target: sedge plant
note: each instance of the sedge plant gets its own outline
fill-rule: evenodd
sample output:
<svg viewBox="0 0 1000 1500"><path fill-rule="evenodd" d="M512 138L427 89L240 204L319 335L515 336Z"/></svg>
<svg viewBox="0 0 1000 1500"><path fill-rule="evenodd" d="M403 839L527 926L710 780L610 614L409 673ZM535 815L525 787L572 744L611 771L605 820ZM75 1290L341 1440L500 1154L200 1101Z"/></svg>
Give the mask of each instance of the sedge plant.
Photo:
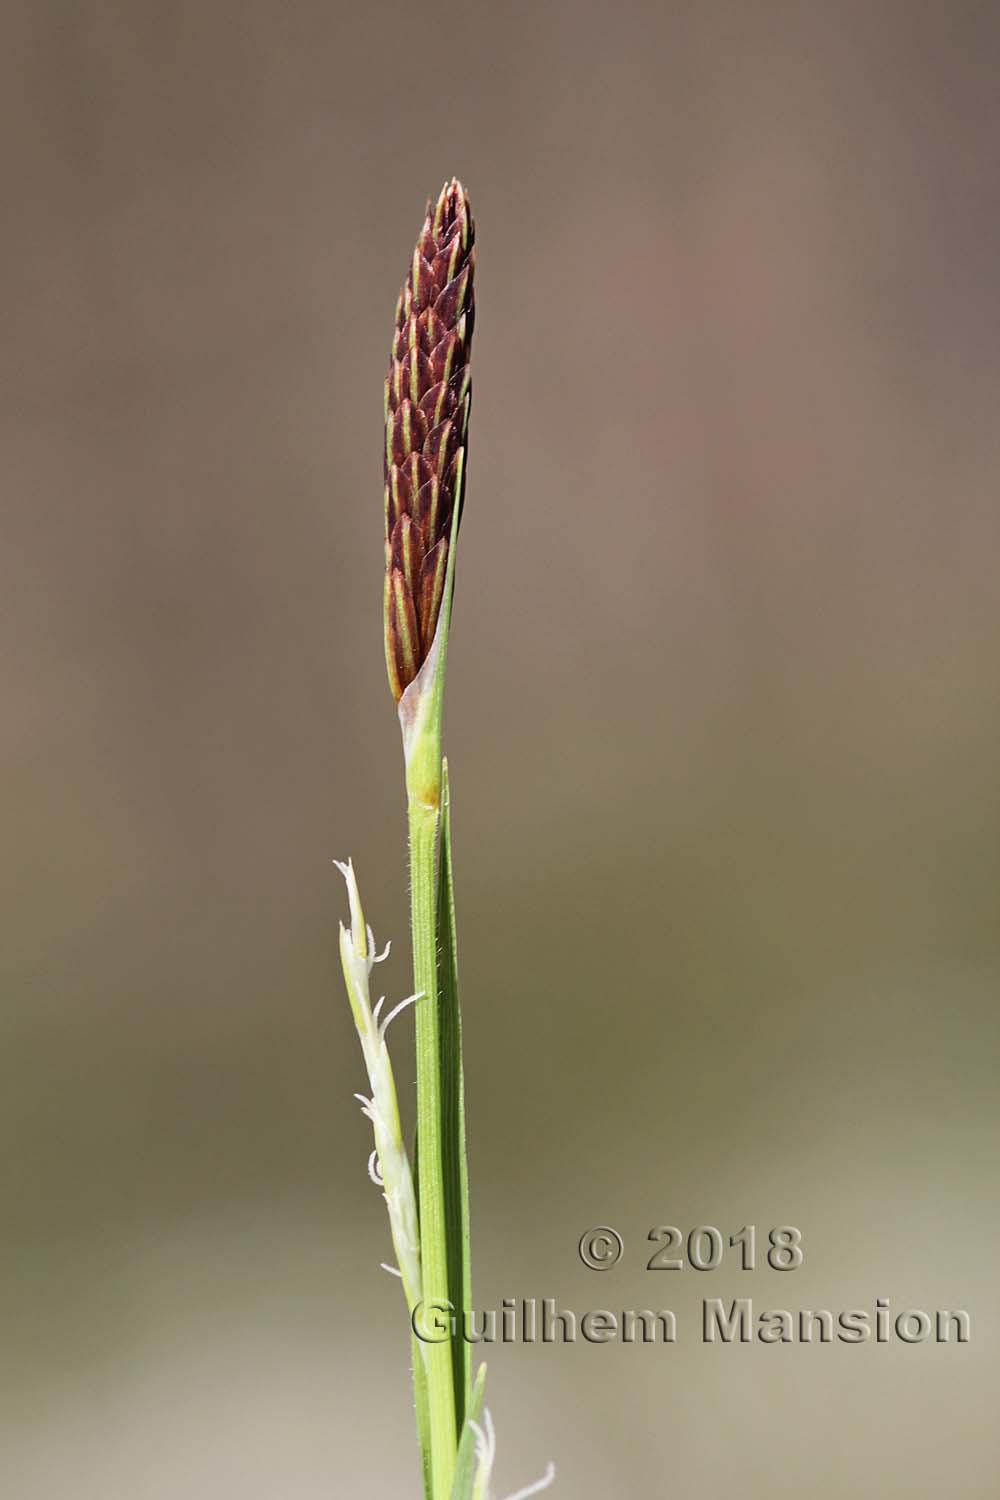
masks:
<svg viewBox="0 0 1000 1500"><path fill-rule="evenodd" d="M454 590L456 550L465 489L470 401L470 351L474 320L475 231L467 193L454 178L428 208L397 306L384 408L385 656L402 735L408 822L413 994L382 1015L385 1000L371 1001L371 979L381 955L365 918L352 862L339 864L348 886L350 926L341 925L340 944L345 983L368 1077L369 1093L357 1095L375 1133L368 1170L385 1198L395 1258L411 1328L413 1382L425 1500L491 1500L496 1433L484 1403L485 1366L472 1378L470 1343L454 1331L471 1308L469 1202L449 781L442 746L444 686ZM410 1168L387 1041L388 1024L409 1007L416 1017L416 1156ZM552 1466L543 1478L508 1500L526 1500L552 1482Z"/></svg>

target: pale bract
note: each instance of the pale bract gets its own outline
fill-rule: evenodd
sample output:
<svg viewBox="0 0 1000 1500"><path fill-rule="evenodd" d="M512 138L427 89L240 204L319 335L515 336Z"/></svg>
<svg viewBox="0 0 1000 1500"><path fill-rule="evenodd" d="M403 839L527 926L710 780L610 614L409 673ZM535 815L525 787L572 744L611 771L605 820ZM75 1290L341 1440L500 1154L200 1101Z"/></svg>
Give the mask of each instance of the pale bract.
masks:
<svg viewBox="0 0 1000 1500"><path fill-rule="evenodd" d="M335 861L347 883L352 925L340 925L340 955L352 1013L361 1044L371 1095L356 1095L373 1127L375 1148L369 1159L368 1170L373 1181L381 1188L387 1206L394 1249L408 1307L412 1310L421 1300L420 1242L415 1194L410 1164L403 1141L397 1095L386 1035L390 1022L419 997L409 996L383 1016L384 996L373 1007L369 990L374 966L388 956L388 947L379 955L370 926L366 925L352 862Z"/></svg>
<svg viewBox="0 0 1000 1500"><path fill-rule="evenodd" d="M482 1424L470 1419L470 1425L476 1437L476 1469L471 1500L495 1500L492 1485L492 1474L496 1453L496 1434L491 1414L488 1408L484 1411ZM549 1488L555 1477L555 1466L550 1463L544 1475L537 1481L507 1497L506 1500L527 1500Z"/></svg>

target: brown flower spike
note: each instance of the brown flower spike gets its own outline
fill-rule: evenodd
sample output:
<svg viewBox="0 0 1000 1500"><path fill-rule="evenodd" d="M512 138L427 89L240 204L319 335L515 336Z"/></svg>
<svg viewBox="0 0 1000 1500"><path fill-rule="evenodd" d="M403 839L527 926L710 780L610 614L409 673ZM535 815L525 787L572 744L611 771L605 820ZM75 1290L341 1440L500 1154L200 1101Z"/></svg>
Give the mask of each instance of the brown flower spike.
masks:
<svg viewBox="0 0 1000 1500"><path fill-rule="evenodd" d="M390 686L397 703L430 653L444 593L453 517L461 511L470 398L469 353L474 320L474 227L468 198L462 185L454 178L443 189L435 205L430 203L397 309L391 360L385 388L386 443L385 448L385 647Z"/></svg>

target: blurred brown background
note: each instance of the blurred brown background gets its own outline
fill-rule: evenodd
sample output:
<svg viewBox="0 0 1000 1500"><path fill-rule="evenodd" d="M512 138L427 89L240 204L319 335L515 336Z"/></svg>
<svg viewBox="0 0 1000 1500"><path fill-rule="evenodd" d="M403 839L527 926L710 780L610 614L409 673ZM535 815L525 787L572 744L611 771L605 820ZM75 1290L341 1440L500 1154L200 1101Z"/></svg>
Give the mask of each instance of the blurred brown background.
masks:
<svg viewBox="0 0 1000 1500"><path fill-rule="evenodd" d="M330 859L353 854L376 932L397 939L386 987L406 994L406 900L399 743L381 657L381 387L394 302L427 195L457 171L471 190L481 237L472 452L449 691L472 1148L476 1304L548 1295L575 1309L673 1306L682 1325L677 1347L496 1348L489 1357L502 1496L557 1459L560 1496L990 1497L997 1488L996 1162L1000 699L997 694L1000 299L996 89L1000 14L987 2L415 5L54 3L4 7L3 103L4 920L4 1490L14 1500L300 1499L417 1494L404 1328L354 1091L363 1076L335 959L343 890ZM701 1297L751 1295L764 1306L968 1308L971 1345L703 1348L696 1333ZM657 1224L800 1225L807 1255L801 1272L646 1274L646 1231ZM601 1277L577 1262L580 1232L605 1222L626 1237L623 1265ZM398 1073L413 1079L402 1021Z"/></svg>

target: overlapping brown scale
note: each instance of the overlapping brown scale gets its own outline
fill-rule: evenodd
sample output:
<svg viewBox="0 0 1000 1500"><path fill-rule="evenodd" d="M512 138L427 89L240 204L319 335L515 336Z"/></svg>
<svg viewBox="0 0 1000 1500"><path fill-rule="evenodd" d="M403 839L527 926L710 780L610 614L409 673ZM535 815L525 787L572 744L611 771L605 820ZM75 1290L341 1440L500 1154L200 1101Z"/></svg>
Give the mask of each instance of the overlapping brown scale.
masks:
<svg viewBox="0 0 1000 1500"><path fill-rule="evenodd" d="M412 314L407 321L404 332L406 348L403 354L411 353L415 350L419 351L422 356L429 358L433 350L433 345L428 330L428 319L432 313L432 309L428 307L418 314Z"/></svg>
<svg viewBox="0 0 1000 1500"><path fill-rule="evenodd" d="M457 275L462 248L460 238L456 235L451 241L442 246L432 263L432 273L439 292Z"/></svg>
<svg viewBox="0 0 1000 1500"><path fill-rule="evenodd" d="M418 239L415 252L429 262L433 261L440 248L432 226L433 205L428 201L424 226Z"/></svg>
<svg viewBox="0 0 1000 1500"><path fill-rule="evenodd" d="M403 514L394 526L390 543L390 565L401 573L408 589L415 595L418 589L420 569L424 559L425 549L421 527L407 514Z"/></svg>
<svg viewBox="0 0 1000 1500"><path fill-rule="evenodd" d="M412 592L407 588L402 573L391 568L387 576L386 605L386 631L387 661L392 689L397 701L419 669L421 658L419 627Z"/></svg>
<svg viewBox="0 0 1000 1500"><path fill-rule="evenodd" d="M421 489L432 477L433 471L422 453L412 453L407 461L406 472L411 497L418 495ZM411 499L410 513L414 514L414 507Z"/></svg>
<svg viewBox="0 0 1000 1500"><path fill-rule="evenodd" d="M443 593L446 574L449 544L447 538L442 538L422 561L420 588L420 610L418 621L422 641L426 643L424 650L428 650L433 637Z"/></svg>
<svg viewBox="0 0 1000 1500"><path fill-rule="evenodd" d="M420 317L422 346L430 356L443 338L447 337L449 331L431 306Z"/></svg>
<svg viewBox="0 0 1000 1500"><path fill-rule="evenodd" d="M430 356L432 379L437 382L450 379L455 372L464 365L464 347L457 333L452 331L438 342Z"/></svg>
<svg viewBox="0 0 1000 1500"><path fill-rule="evenodd" d="M454 411L454 419L459 435L459 441L464 443L471 400L471 393L469 373L466 369L459 387L459 394L456 399Z"/></svg>
<svg viewBox="0 0 1000 1500"><path fill-rule="evenodd" d="M408 399L404 398L393 414L389 437L389 452L392 462L401 465L413 451L421 449L426 441L428 430L427 420L420 408Z"/></svg>
<svg viewBox="0 0 1000 1500"><path fill-rule="evenodd" d="M409 349L402 362L398 367L401 371L401 390L412 401L418 404L434 383L433 368L427 354L419 346Z"/></svg>
<svg viewBox="0 0 1000 1500"><path fill-rule="evenodd" d="M421 527L426 545L432 548L436 539L446 534L446 523L442 503L442 483L436 474L432 474L426 483L417 492L415 505L411 510ZM450 521L450 510L447 517Z"/></svg>
<svg viewBox="0 0 1000 1500"><path fill-rule="evenodd" d="M394 361L391 367L388 379L388 392L389 408L394 412L407 394L404 382L404 357L398 361Z"/></svg>
<svg viewBox="0 0 1000 1500"><path fill-rule="evenodd" d="M420 401L420 409L424 414L431 429L436 427L454 414L457 405L455 393L447 383L441 382L426 390Z"/></svg>
<svg viewBox="0 0 1000 1500"><path fill-rule="evenodd" d="M471 266L467 263L461 273L449 281L433 302L434 311L446 326L452 326L465 307L465 300L471 275Z"/></svg>
<svg viewBox="0 0 1000 1500"><path fill-rule="evenodd" d="M384 488L385 528L385 533L387 546L393 528L403 511L400 505L396 485L392 476L396 476L396 484L398 481L399 471L394 468L389 471Z"/></svg>
<svg viewBox="0 0 1000 1500"><path fill-rule="evenodd" d="M431 261L417 252L414 257L411 273L411 294L410 305L413 312L419 313L432 304L440 293L440 288L436 280Z"/></svg>
<svg viewBox="0 0 1000 1500"><path fill-rule="evenodd" d="M438 474L446 473L449 465L459 445L458 432L455 424L450 418L436 426L428 433L423 449L424 455L431 466Z"/></svg>
<svg viewBox="0 0 1000 1500"><path fill-rule="evenodd" d="M459 465L464 462L464 448L459 448L452 459L442 485L442 489L450 496L454 496L459 488ZM459 504L461 505L463 497L459 494Z"/></svg>

